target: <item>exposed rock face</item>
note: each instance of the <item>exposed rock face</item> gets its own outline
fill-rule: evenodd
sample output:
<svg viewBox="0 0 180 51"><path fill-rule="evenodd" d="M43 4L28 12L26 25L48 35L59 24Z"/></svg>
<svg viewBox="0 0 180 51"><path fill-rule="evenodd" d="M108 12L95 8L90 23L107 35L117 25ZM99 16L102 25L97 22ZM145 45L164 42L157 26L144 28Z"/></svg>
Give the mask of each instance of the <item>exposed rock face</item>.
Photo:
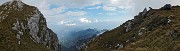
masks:
<svg viewBox="0 0 180 51"><path fill-rule="evenodd" d="M145 16L147 13L148 12L146 8L145 8L142 13L142 16Z"/></svg>
<svg viewBox="0 0 180 51"><path fill-rule="evenodd" d="M28 21L28 25L27 26L29 30L30 28L30 30L29 34L33 36L32 37L38 42L36 43L40 43L40 38L37 36L39 31L39 24L40 14L36 11L35 10L35 15L32 16Z"/></svg>
<svg viewBox="0 0 180 51"><path fill-rule="evenodd" d="M142 20L148 16L148 12L146 8L141 12L140 11L138 16L137 14L132 21L137 24L139 24L145 20Z"/></svg>
<svg viewBox="0 0 180 51"><path fill-rule="evenodd" d="M160 9L164 10L170 10L171 8L171 4L165 4L167 5L163 5L165 6Z"/></svg>
<svg viewBox="0 0 180 51"><path fill-rule="evenodd" d="M15 42L20 45L11 45L13 46L17 46L21 47L21 46L30 45L32 44L32 48L33 49L29 48L25 48L28 49L31 49L31 51L37 51L37 49L39 49L38 51L41 50L39 51L43 51L45 50L50 51L47 49L50 49L56 51L60 51L61 47L60 46L59 41L57 37L56 33L55 33L50 29L47 27L45 18L44 17L41 13L36 7L32 6L30 6L26 4L19 0L14 0L7 2L0 6L0 35L6 34L13 35L13 36L9 36L9 37L13 37L14 36L13 34L15 34L16 40L12 40L12 42ZM11 49L5 51L14 51L12 50L21 51L27 51L20 48L21 49L22 50L17 50L18 49L20 49L15 47L11 50ZM32 43L33 41L36 45L37 43L37 48L34 48L33 43ZM24 39L30 39L30 41L29 41ZM0 48L3 47L5 46L0 46ZM7 30L8 31L3 31L3 30ZM30 47L31 47L31 46L28 46ZM9 27L11 28L8 28ZM2 33L4 34L1 34ZM23 47L24 48L26 47Z"/></svg>
<svg viewBox="0 0 180 51"><path fill-rule="evenodd" d="M126 23L124 27L125 27L125 32L128 32L130 30L134 23L131 21L127 21L127 25Z"/></svg>
<svg viewBox="0 0 180 51"><path fill-rule="evenodd" d="M180 6L174 6L170 7L172 6L168 4L163 7L163 11L162 9L150 9L147 12L145 8L144 11L139 13L139 15L137 15L133 18L135 19L129 20L127 21L118 27L112 30L108 31L97 37L90 42L85 46L83 50L86 51L175 51L180 49L180 21L179 23L180 17ZM172 10L169 10L170 9Z"/></svg>
<svg viewBox="0 0 180 51"><path fill-rule="evenodd" d="M145 30L145 28L141 28L139 31L138 35L142 35Z"/></svg>

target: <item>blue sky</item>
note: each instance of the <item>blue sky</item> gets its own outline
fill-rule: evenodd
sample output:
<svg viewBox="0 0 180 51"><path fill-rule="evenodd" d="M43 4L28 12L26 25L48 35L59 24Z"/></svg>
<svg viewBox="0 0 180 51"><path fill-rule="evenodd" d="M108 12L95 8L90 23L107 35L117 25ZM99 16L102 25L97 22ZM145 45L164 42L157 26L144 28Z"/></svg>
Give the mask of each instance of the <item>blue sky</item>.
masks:
<svg viewBox="0 0 180 51"><path fill-rule="evenodd" d="M179 5L180 5L180 0L21 0L24 2L29 5L36 6L42 13L46 19L47 21L48 27L52 29L52 30L58 34L58 36L63 37L64 37L64 35L71 31L76 31L84 29L92 28L105 29L112 29L118 26L124 22L131 19L146 7L146 8L150 7L155 8L159 8L166 4ZM0 3L1 4L9 0L1 0Z"/></svg>

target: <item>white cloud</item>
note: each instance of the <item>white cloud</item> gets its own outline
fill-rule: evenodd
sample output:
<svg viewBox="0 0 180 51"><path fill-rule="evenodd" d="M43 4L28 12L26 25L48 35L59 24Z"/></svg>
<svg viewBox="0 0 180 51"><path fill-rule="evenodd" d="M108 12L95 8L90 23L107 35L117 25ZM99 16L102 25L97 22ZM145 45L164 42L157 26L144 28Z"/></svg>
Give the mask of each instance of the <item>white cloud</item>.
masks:
<svg viewBox="0 0 180 51"><path fill-rule="evenodd" d="M80 16L84 16L87 12L83 11L75 11L77 12L73 11L69 11L64 14L65 15L72 16L76 16L76 17Z"/></svg>
<svg viewBox="0 0 180 51"><path fill-rule="evenodd" d="M69 8L80 8L86 6L93 6L97 4L100 4L99 0L61 0L59 4L63 5Z"/></svg>
<svg viewBox="0 0 180 51"><path fill-rule="evenodd" d="M85 17L85 13L86 14L88 13L84 11L68 11L64 13L55 14L55 12L53 15L49 15L47 11L46 13L48 14L45 14L46 19L47 17L47 22L54 22L59 24L60 23L62 22L60 21L64 21L64 25L67 21L75 21L75 19L78 20L80 19L76 19L80 17Z"/></svg>
<svg viewBox="0 0 180 51"><path fill-rule="evenodd" d="M70 24L64 24L67 26L75 26L76 24L77 23L74 23Z"/></svg>
<svg viewBox="0 0 180 51"><path fill-rule="evenodd" d="M99 22L96 18L95 21L95 22Z"/></svg>
<svg viewBox="0 0 180 51"><path fill-rule="evenodd" d="M63 6L62 6L48 10L42 11L47 15L52 15L61 14L59 13L64 12L65 7Z"/></svg>
<svg viewBox="0 0 180 51"><path fill-rule="evenodd" d="M102 13L97 13L100 14L104 14Z"/></svg>
<svg viewBox="0 0 180 51"><path fill-rule="evenodd" d="M131 4L132 6L132 0L110 0L108 1L110 2L105 5L110 6L121 8L128 9L132 7Z"/></svg>
<svg viewBox="0 0 180 51"><path fill-rule="evenodd" d="M117 13L106 13L106 14L111 16L118 15Z"/></svg>
<svg viewBox="0 0 180 51"><path fill-rule="evenodd" d="M116 7L104 6L103 9L107 11L116 11L118 9Z"/></svg>
<svg viewBox="0 0 180 51"><path fill-rule="evenodd" d="M60 22L57 23L59 24L64 24L64 21L60 21Z"/></svg>
<svg viewBox="0 0 180 51"><path fill-rule="evenodd" d="M80 18L80 20L79 18L80 22L85 23L91 23L93 21L91 21L86 18Z"/></svg>
<svg viewBox="0 0 180 51"><path fill-rule="evenodd" d="M63 26L73 26L77 25L77 22L72 21L68 20L63 20L65 21L60 21L56 24L58 25Z"/></svg>
<svg viewBox="0 0 180 51"><path fill-rule="evenodd" d="M99 9L103 6L96 6L98 7L86 8L89 9Z"/></svg>

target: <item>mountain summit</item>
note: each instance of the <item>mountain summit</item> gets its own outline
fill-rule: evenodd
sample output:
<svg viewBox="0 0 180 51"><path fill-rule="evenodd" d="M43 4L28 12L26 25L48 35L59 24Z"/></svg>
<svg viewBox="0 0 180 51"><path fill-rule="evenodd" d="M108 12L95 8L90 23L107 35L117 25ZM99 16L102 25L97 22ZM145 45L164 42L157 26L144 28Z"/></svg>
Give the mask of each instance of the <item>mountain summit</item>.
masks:
<svg viewBox="0 0 180 51"><path fill-rule="evenodd" d="M46 20L40 11L36 7L28 5L24 3L20 0L13 0L5 3L0 6L0 45L0 51L60 51L61 47L60 46L59 41L56 34L50 29L48 28L46 24Z"/></svg>
<svg viewBox="0 0 180 51"><path fill-rule="evenodd" d="M130 20L127 21L118 27L110 31L108 31L104 33L97 37L87 44L84 48L85 51L179 51L180 49L180 21L179 23L180 17L180 6L172 6L169 4L164 5L166 6L159 8L161 9L153 9L150 7L149 6L150 10L147 10L145 7L144 11L139 13L139 15L135 16L134 19Z"/></svg>
<svg viewBox="0 0 180 51"><path fill-rule="evenodd" d="M20 0L11 0L13 1L9 1L3 4L3 5L7 5L12 7L10 8L22 9L24 5L27 5Z"/></svg>

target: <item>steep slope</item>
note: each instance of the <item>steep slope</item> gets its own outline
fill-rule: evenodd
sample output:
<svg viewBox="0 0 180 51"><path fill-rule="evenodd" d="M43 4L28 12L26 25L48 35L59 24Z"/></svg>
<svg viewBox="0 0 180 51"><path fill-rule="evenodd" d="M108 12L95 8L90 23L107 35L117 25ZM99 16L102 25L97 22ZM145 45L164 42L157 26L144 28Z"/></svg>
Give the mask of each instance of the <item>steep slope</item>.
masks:
<svg viewBox="0 0 180 51"><path fill-rule="evenodd" d="M170 4L168 4L163 7L159 9L152 9L150 6L150 10L144 9L144 11L139 13L139 15L135 16L134 19L130 20L129 20L118 27L110 31L108 31L97 37L93 40L87 44L87 46L82 50L89 51L109 51L113 50L118 51L176 51L180 50L180 21L179 23L180 17L180 6L173 6L172 8Z"/></svg>
<svg viewBox="0 0 180 51"><path fill-rule="evenodd" d="M36 7L32 6L30 6L26 4L19 0L13 0L8 2L7 2L0 6L0 51L52 51L60 51L60 46L59 41L56 34L51 30L47 27L45 18L44 17L41 13Z"/></svg>

